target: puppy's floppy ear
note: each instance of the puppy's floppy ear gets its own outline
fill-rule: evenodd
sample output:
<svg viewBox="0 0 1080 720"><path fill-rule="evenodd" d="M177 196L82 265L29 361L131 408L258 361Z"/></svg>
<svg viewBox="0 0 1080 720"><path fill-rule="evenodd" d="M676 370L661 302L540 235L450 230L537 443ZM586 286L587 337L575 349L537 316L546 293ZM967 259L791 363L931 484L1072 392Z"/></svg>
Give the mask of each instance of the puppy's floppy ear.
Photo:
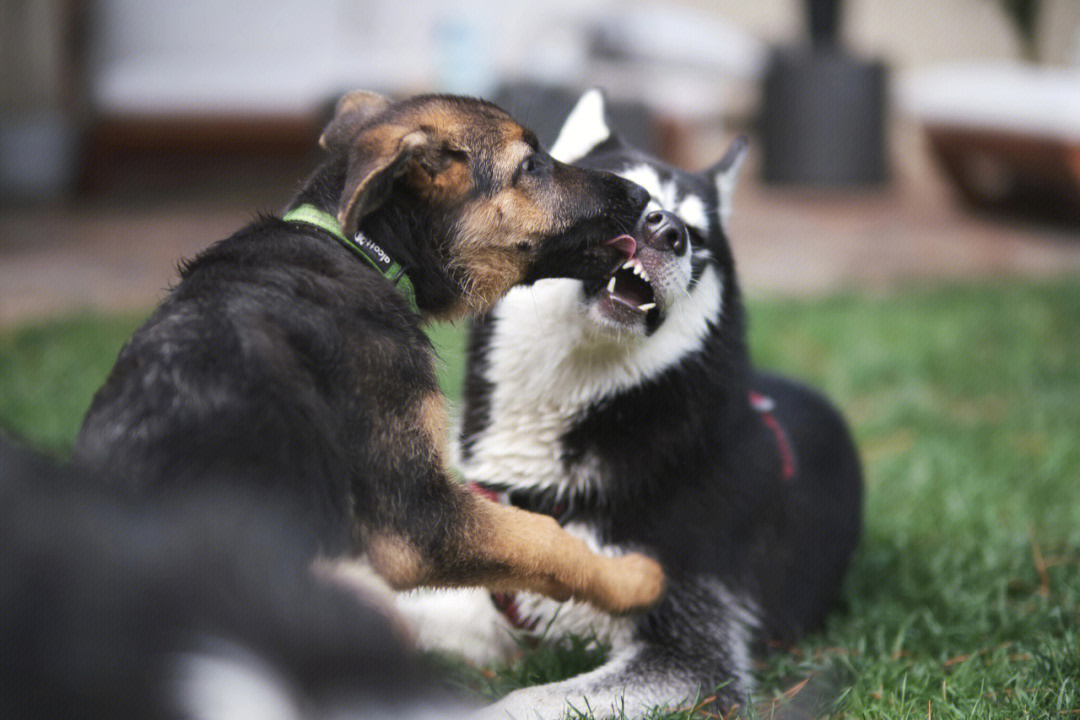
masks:
<svg viewBox="0 0 1080 720"><path fill-rule="evenodd" d="M611 131L607 117L606 102L603 92L595 86L584 93L569 114L550 150L550 154L558 161L568 163L580 160L595 148L606 141L619 138Z"/></svg>
<svg viewBox="0 0 1080 720"><path fill-rule="evenodd" d="M396 178L404 172L409 162L425 151L430 143L430 138L427 132L398 125L378 124L364 130L353 140L349 152L344 189L339 203L338 220L346 236L354 234L361 219L384 202Z"/></svg>
<svg viewBox="0 0 1080 720"><path fill-rule="evenodd" d="M376 93L359 90L347 94L340 98L336 105L334 115L319 139L319 144L323 149L331 151L342 151L348 147L363 125L391 105L388 99Z"/></svg>
<svg viewBox="0 0 1080 720"><path fill-rule="evenodd" d="M737 176L745 158L748 142L746 136L740 134L732 143L719 161L702 174L714 184L717 190L718 208L721 225L725 230L733 209L733 198Z"/></svg>

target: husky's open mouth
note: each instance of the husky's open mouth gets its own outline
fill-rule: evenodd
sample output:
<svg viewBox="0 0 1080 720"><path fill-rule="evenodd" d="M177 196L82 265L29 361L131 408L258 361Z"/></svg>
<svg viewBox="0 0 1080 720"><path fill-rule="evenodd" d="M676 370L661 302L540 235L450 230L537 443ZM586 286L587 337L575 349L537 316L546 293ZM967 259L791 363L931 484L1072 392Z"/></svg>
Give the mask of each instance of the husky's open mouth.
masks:
<svg viewBox="0 0 1080 720"><path fill-rule="evenodd" d="M612 303L616 303L643 315L657 308L656 295L647 271L639 258L633 256L611 275L604 290Z"/></svg>
<svg viewBox="0 0 1080 720"><path fill-rule="evenodd" d="M657 284L659 277L665 274L665 264L668 259L639 244L632 248L630 255L604 279L586 286L586 301L591 316L602 325L621 331L649 332L661 323L664 306L662 283Z"/></svg>
<svg viewBox="0 0 1080 720"><path fill-rule="evenodd" d="M633 236L623 235L606 241L607 245L618 249L622 255L621 261L609 274L585 285L585 304L588 316L598 327L613 331L621 336L627 333L647 336L655 332L680 298L686 296L691 277L691 253L686 252L688 244L684 228L680 237L682 244L674 242L670 231L658 232L647 223L668 228L683 228L682 223L670 213L658 213L666 216L657 221L642 221Z"/></svg>

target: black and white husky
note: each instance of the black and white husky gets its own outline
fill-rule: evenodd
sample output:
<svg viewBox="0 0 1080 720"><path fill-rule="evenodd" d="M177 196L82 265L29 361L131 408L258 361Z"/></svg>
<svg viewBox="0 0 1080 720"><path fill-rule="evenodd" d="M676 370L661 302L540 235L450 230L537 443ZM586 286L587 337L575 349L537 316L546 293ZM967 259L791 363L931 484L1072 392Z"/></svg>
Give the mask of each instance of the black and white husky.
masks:
<svg viewBox="0 0 1080 720"><path fill-rule="evenodd" d="M521 595L510 598L469 591L416 595L402 601L424 643L480 661L502 657L514 647L508 628L545 629L549 636L593 633L611 646L608 662L597 669L562 682L517 690L487 710L493 717L557 718L572 707L636 717L651 709L715 695L720 708L744 702L753 682L750 666L751 649L766 639L788 642L819 623L837 592L860 531L861 466L842 417L821 396L792 381L753 370L745 346L743 312L724 226L746 142L740 138L717 164L698 175L675 169L626 146L608 127L602 94L594 90L581 97L551 151L562 160L614 172L647 188L653 198L638 224L634 257L605 282L590 286L574 280L546 280L511 292L473 329L458 446L458 465L464 476L492 498L551 515L597 549L614 554L639 550L660 559L669 577L669 590L659 606L642 615L614 618L584 605Z"/></svg>

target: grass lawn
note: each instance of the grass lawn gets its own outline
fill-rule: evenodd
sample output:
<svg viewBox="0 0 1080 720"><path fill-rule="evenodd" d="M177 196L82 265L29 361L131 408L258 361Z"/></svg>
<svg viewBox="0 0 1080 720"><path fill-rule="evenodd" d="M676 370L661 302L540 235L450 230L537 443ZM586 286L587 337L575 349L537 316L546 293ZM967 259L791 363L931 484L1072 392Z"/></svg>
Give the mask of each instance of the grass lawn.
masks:
<svg viewBox="0 0 1080 720"><path fill-rule="evenodd" d="M1055 283L960 286L873 298L847 296L815 301L750 301L752 349L759 364L796 375L823 389L843 407L855 431L866 466L868 488L864 537L838 608L824 629L792 648L779 648L759 659L759 690L749 714L767 716L772 708L858 718L1080 717L1080 278ZM138 318L82 317L0 333L0 422L60 453L69 446L85 407ZM533 651L513 667L482 671L450 664L456 680L488 696L576 672L601 658L602 650L579 642ZM457 395L462 341L453 328L434 331L444 360L447 393ZM657 717L700 717L690 710Z"/></svg>

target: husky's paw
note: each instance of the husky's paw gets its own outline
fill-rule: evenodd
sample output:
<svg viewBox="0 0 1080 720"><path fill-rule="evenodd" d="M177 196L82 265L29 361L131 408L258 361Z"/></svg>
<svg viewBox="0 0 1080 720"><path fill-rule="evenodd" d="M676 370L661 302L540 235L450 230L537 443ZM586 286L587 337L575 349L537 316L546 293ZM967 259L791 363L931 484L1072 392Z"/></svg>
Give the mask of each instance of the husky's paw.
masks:
<svg viewBox="0 0 1080 720"><path fill-rule="evenodd" d="M542 686L514 691L495 703L479 710L470 716L470 720L562 720L572 709L565 698L553 696L544 692Z"/></svg>
<svg viewBox="0 0 1080 720"><path fill-rule="evenodd" d="M471 664L479 666L493 662L508 662L518 650L512 630L505 618L492 603L490 593L481 589L458 589L454 590L420 590L400 594L397 599L397 608L406 618L421 648L456 654Z"/></svg>

